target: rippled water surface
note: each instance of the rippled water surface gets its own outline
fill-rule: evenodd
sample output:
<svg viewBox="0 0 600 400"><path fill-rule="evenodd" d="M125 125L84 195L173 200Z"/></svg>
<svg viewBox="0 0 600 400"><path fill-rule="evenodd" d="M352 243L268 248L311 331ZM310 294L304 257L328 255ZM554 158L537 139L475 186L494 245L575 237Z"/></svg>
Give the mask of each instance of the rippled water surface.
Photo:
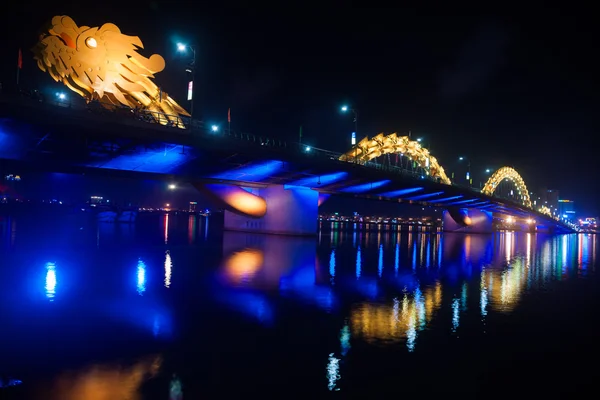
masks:
<svg viewBox="0 0 600 400"><path fill-rule="evenodd" d="M539 395L562 398L595 388L598 314L597 239L592 235L545 236L525 233L498 233L494 235L434 234L383 229L360 233L333 231L326 225L317 238L306 239L222 232L218 220L186 215L144 215L133 225L98 224L76 214L50 217L0 217L0 395L10 398L75 400L90 399L184 399L221 398L249 394L275 399L300 395L358 397L447 394L452 398Z"/></svg>

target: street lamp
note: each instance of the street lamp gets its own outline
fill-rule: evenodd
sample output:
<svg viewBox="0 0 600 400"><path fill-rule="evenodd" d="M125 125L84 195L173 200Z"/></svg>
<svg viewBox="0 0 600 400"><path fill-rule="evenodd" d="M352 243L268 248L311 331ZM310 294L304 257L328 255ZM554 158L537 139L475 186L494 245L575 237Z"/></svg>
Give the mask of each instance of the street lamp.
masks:
<svg viewBox="0 0 600 400"><path fill-rule="evenodd" d="M219 130L219 129L218 125L212 125L211 128L212 132L218 132Z"/></svg>
<svg viewBox="0 0 600 400"><path fill-rule="evenodd" d="M357 132L357 123L358 111L354 108L349 107L346 105L345 105L341 107L341 111L344 113L348 112L349 111L353 113L353 121L355 125L355 132Z"/></svg>
<svg viewBox="0 0 600 400"><path fill-rule="evenodd" d="M419 137L421 138L417 138L416 141L421 144L424 148L428 149L431 154L430 141L430 140L425 141L423 137Z"/></svg>
<svg viewBox="0 0 600 400"><path fill-rule="evenodd" d="M459 159L459 161L467 161L467 170L466 177L467 183L471 183L470 178L471 180L470 174L470 170L471 164L470 159L468 159L462 156L460 156Z"/></svg>
<svg viewBox="0 0 600 400"><path fill-rule="evenodd" d="M348 111L352 112L353 116L354 127L354 131L352 134L351 145L356 146L356 136L358 133L357 125L358 115L358 111L354 108L350 107L346 105L343 105L340 110L344 113L348 112ZM355 148L355 162L356 164L356 160L357 152L356 147Z"/></svg>
<svg viewBox="0 0 600 400"><path fill-rule="evenodd" d="M430 164L431 150L429 147L429 143L428 142L426 147L424 144L424 139L422 138L417 138L416 141L422 145L420 146L428 150L429 154L429 156L426 160L426 168L429 173Z"/></svg>
<svg viewBox="0 0 600 400"><path fill-rule="evenodd" d="M171 190L172 190L176 189L176 185L175 184L171 184L167 187Z"/></svg>
<svg viewBox="0 0 600 400"><path fill-rule="evenodd" d="M190 45L187 45L183 43L177 43L177 50L182 53L187 52L188 47L192 53L192 61L190 67L187 71L191 73L191 80L188 84L188 89L187 100L190 101L190 116L193 120L193 108L194 103L193 100L194 80L195 74L196 52L194 48Z"/></svg>

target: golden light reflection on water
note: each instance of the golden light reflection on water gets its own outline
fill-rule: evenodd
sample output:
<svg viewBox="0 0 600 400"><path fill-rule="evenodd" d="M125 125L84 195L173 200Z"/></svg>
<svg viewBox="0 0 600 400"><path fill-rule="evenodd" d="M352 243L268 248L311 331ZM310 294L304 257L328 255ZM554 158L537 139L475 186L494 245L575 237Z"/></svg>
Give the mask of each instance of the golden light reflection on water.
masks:
<svg viewBox="0 0 600 400"><path fill-rule="evenodd" d="M482 272L482 286L487 287L491 306L496 311L505 312L509 312L514 310L518 303L526 286L530 270L524 264L522 260L515 262L507 269L502 270L496 269L488 269Z"/></svg>
<svg viewBox="0 0 600 400"><path fill-rule="evenodd" d="M162 357L153 355L130 366L114 365L94 365L82 371L66 373L58 377L50 387L49 396L43 396L54 400L138 400L142 398L139 391L144 381L156 375L162 363Z"/></svg>
<svg viewBox="0 0 600 400"><path fill-rule="evenodd" d="M351 310L350 323L352 335L359 336L368 343L374 344L378 343L383 344L397 343L406 340L409 351L413 351L417 333L425 328L441 305L442 301L442 288L440 283L436 283L434 287L428 287L422 293L419 288L409 294L405 293L402 299L396 298L390 303L385 304L366 302L357 305Z"/></svg>
<svg viewBox="0 0 600 400"><path fill-rule="evenodd" d="M262 267L264 263L264 255L262 251L255 249L243 249L245 250L238 251L232 254L225 260L224 264L225 276L233 283L238 283L252 279Z"/></svg>
<svg viewBox="0 0 600 400"><path fill-rule="evenodd" d="M404 342L410 352L414 349L420 331L431 324L432 318L436 318L436 310L443 308L452 311L451 321L444 318L436 324L447 324L458 334L459 319L463 318L462 314L472 307L481 316L484 332L490 312L504 314L513 312L529 292L543 290L555 281L560 281L586 274L595 262L595 239L582 236L568 236L546 237L528 233L511 233L498 234L492 241L476 237L446 237L448 251L459 248L463 252L452 254L453 259L461 259L462 263L449 267L451 277L456 275L457 280L444 290L448 295L454 290L454 295L446 298L442 305L442 284L438 283L421 291L417 288L414 292L404 294L389 303L364 302L355 306L351 311L350 324L352 335L370 344L387 345ZM420 246L409 238L407 245L403 246L408 256L404 265L416 264L426 266L422 259L430 256L417 250ZM468 284L469 276L473 268L481 268L475 276L479 287L473 292ZM425 253L438 251L437 246L432 244ZM476 296L476 301L468 302L467 296ZM383 273L389 267L384 262Z"/></svg>
<svg viewBox="0 0 600 400"><path fill-rule="evenodd" d="M527 284L530 272L531 254L531 244L532 246L531 234L527 234L525 242L524 256L517 257L517 241L514 232L505 232L500 238L500 248L504 247L505 263L505 267L501 268L483 268L481 275L481 281L480 285L482 292L482 302L489 303L490 307L495 311L504 312L512 312L518 304ZM482 315L487 314L482 303Z"/></svg>

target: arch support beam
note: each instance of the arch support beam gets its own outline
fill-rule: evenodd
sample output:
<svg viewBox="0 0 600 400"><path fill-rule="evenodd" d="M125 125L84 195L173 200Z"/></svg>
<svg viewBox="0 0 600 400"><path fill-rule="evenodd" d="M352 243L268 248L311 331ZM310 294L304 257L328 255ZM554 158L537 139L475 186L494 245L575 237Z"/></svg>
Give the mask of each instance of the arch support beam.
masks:
<svg viewBox="0 0 600 400"><path fill-rule="evenodd" d="M217 206L225 209L224 214L224 229L231 231L253 232L269 234L311 236L317 233L319 193L311 189L302 187L292 186L275 185L262 188L243 188L235 185L223 184L193 184L197 189L210 197Z"/></svg>

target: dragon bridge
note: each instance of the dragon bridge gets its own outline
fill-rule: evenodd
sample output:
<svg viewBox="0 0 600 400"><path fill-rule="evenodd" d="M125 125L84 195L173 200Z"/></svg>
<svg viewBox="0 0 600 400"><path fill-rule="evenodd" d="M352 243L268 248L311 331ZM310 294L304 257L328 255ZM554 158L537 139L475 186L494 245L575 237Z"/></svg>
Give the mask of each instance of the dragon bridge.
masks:
<svg viewBox="0 0 600 400"><path fill-rule="evenodd" d="M165 60L159 54L153 54L148 59L137 52L144 47L139 37L123 35L116 25L107 23L99 27L78 26L69 16L55 16L42 33L38 42L32 50L38 66L42 71L47 72L56 82L61 82L71 90L85 98L87 102L99 100L101 105L109 109L118 106L123 106L136 110L148 112L159 123L164 125L169 124L184 128L180 116L190 117L189 113L158 87L152 80L153 76L165 68Z"/></svg>
<svg viewBox="0 0 600 400"><path fill-rule="evenodd" d="M431 177L436 178L442 183L450 185L451 181L446 175L443 169L435 157L430 154L428 149L422 147L420 143L412 140L407 136L398 136L396 132L385 136L382 132L372 138L366 137L356 144L355 147L339 157L339 160L355 163L364 164L372 160L385 154L399 154L407 157L416 163L428 173Z"/></svg>
<svg viewBox="0 0 600 400"><path fill-rule="evenodd" d="M482 190L482 193L487 195L492 196L500 183L506 179L511 181L515 184L517 191L521 198L523 205L529 208L532 208L532 204L529 193L524 181L517 171L510 167L502 167L493 173L492 175L485 184Z"/></svg>

